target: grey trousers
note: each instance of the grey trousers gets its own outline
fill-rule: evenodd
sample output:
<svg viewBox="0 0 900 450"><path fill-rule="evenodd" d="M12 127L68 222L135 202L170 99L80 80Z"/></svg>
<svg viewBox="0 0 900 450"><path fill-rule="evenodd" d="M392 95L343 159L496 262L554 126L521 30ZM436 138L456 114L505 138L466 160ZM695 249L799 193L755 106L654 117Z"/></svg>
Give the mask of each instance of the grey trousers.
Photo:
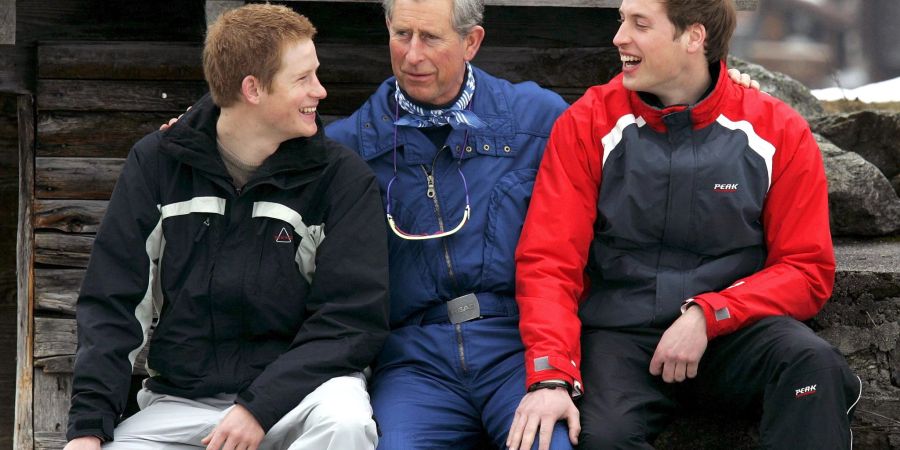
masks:
<svg viewBox="0 0 900 450"><path fill-rule="evenodd" d="M363 374L334 378L324 383L304 399L271 428L260 445L259 450L373 450L377 444L377 433ZM103 445L103 450L195 450L205 447L200 442L234 406L235 394L224 394L206 398L190 399L155 393L144 388L138 394L137 400L141 410L120 424L114 431L114 440Z"/></svg>

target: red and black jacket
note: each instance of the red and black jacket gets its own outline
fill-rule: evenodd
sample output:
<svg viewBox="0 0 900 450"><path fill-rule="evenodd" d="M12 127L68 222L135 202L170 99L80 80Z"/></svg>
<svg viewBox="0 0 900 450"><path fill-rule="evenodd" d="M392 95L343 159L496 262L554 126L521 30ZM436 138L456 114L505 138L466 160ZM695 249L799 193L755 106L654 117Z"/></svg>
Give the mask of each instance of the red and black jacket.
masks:
<svg viewBox="0 0 900 450"><path fill-rule="evenodd" d="M624 89L620 76L605 85L593 87L557 120L543 160L517 253L517 298L521 314L520 326L525 345L529 384L548 379L561 379L580 384L580 335L583 328L666 328L677 318L684 303L692 300L704 309L709 339L728 334L767 316L786 315L802 320L815 316L832 292L835 265L829 227L826 180L821 155L806 122L786 104L766 94L728 82L724 63L710 67L717 85L704 99L692 106L654 107L652 96Z"/></svg>

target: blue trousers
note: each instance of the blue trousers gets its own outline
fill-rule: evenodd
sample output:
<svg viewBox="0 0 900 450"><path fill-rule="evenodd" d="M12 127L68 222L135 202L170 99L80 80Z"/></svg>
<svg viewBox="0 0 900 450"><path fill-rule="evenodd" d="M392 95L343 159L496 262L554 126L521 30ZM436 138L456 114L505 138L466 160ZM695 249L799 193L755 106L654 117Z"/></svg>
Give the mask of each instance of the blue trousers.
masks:
<svg viewBox="0 0 900 450"><path fill-rule="evenodd" d="M524 354L516 317L491 317L455 325L448 323L406 326L392 331L378 360L370 390L375 417L381 432L378 450L472 449L486 438L496 447L504 449L507 436L516 409L525 393L525 377ZM565 423L556 424L551 440L551 450L572 450Z"/></svg>

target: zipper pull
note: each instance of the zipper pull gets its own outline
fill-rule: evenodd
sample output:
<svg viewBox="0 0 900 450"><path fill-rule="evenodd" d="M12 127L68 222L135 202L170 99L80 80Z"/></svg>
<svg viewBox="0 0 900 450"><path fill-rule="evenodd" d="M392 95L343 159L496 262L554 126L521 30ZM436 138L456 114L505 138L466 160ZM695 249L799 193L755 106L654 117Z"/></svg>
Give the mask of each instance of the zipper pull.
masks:
<svg viewBox="0 0 900 450"><path fill-rule="evenodd" d="M434 179L433 175L429 174L426 175L427 183L427 197L430 198L434 198L435 196L435 188Z"/></svg>

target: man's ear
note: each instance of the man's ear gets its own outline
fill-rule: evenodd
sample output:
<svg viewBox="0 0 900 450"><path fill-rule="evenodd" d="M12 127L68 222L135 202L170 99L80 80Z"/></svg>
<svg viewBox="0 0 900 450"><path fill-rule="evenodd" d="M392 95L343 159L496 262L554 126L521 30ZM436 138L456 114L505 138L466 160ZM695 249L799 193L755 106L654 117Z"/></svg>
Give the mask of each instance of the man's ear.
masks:
<svg viewBox="0 0 900 450"><path fill-rule="evenodd" d="M251 104L258 104L263 90L259 79L252 75L248 75L243 78L241 85L241 95L243 100Z"/></svg>
<svg viewBox="0 0 900 450"><path fill-rule="evenodd" d="M484 27L475 25L464 38L465 46L465 61L471 61L475 57L485 36L485 32Z"/></svg>
<svg viewBox="0 0 900 450"><path fill-rule="evenodd" d="M705 26L699 23L695 23L686 27L682 37L684 40L686 46L686 50L690 53L700 52L701 54L705 54L705 44L707 36Z"/></svg>

